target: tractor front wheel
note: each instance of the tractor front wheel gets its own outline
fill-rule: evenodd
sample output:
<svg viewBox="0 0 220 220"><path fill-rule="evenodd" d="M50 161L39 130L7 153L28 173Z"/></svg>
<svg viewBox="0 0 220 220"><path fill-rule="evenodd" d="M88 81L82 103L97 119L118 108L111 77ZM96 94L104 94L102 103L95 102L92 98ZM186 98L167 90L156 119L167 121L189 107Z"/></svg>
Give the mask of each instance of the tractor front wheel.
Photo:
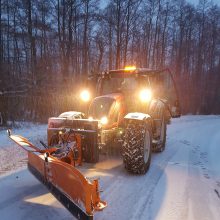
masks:
<svg viewBox="0 0 220 220"><path fill-rule="evenodd" d="M151 160L152 137L151 127L149 123L144 121L142 122L134 122L128 123L128 124L125 130L124 141L122 148L122 151L123 159L125 167L129 172L137 174L145 174L149 168Z"/></svg>
<svg viewBox="0 0 220 220"><path fill-rule="evenodd" d="M160 152L164 151L166 142L166 137L167 125L164 114L161 120L160 135L157 145L154 151L155 152Z"/></svg>

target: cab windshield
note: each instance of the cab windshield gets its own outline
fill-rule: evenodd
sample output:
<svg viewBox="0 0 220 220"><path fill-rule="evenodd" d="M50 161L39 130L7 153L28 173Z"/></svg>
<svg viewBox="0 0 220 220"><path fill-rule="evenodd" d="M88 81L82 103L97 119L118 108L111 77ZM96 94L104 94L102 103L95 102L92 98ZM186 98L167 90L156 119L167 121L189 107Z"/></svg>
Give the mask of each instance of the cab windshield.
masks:
<svg viewBox="0 0 220 220"><path fill-rule="evenodd" d="M104 79L102 86L102 93L103 95L113 93L122 92L127 93L136 91L138 88L142 87L147 86L147 80L143 78L132 77L129 77L125 78L112 78Z"/></svg>

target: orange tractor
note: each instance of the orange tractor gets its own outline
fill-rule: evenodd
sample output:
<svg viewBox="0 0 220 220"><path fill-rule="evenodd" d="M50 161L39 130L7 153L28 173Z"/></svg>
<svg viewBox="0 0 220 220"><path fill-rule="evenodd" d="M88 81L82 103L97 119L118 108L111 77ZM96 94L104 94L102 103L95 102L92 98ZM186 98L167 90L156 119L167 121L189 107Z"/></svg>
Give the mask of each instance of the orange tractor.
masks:
<svg viewBox="0 0 220 220"><path fill-rule="evenodd" d="M108 205L100 199L98 180L91 181L83 176L76 167L84 162L95 163L99 161L99 155L109 153L115 149L120 151L124 163L125 169L132 173L141 174L146 173L150 166L152 151L161 152L165 149L167 123L169 123L171 117L180 117L181 113L179 103L176 87L172 75L168 69L162 70L154 70L143 68L127 67L124 69L114 70L91 76L90 79L92 86L88 85L86 89L81 92L80 96L83 101L88 103L88 109L86 113L74 111L65 112L58 116L49 118L48 123L48 145L43 144L46 150L41 150L35 147L24 138L10 134L11 139L27 150L29 159L28 164L29 170L43 182L50 190L67 208L71 213L79 219L92 219L93 211L103 209ZM91 87L95 85L95 89Z"/></svg>

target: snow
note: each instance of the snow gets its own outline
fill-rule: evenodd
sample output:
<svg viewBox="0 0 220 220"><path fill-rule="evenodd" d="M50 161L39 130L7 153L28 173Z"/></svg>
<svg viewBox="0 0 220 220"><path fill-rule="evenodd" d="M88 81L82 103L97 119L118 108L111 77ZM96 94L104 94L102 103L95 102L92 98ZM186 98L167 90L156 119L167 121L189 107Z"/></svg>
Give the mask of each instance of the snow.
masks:
<svg viewBox="0 0 220 220"><path fill-rule="evenodd" d="M212 115L210 116L188 116L184 116L179 119L174 119L168 129L166 148L164 152L153 154L151 166L147 174L143 175L132 175L126 172L119 156L102 156L100 162L96 164L84 164L80 170L88 177L100 177L100 188L105 191L100 196L108 202L108 207L103 211L95 214L95 219L99 220L104 219L121 219L162 220L164 219L175 220L209 219L216 220L220 219L220 126L220 117ZM0 170L8 166L8 170L0 173L0 213L1 219L7 220L12 219L64 219L62 220L74 219L71 215L48 191L45 187L34 178L27 170L23 163L18 167L17 161L24 160L26 156L18 150L14 143L8 140L5 131L0 131ZM14 133L20 134L25 136L35 143L41 139L45 140L46 130L46 125L41 125L27 124L24 128L15 130ZM11 174L10 170L16 169L20 167ZM15 167L11 166L14 160ZM7 160L3 158L7 156Z"/></svg>
<svg viewBox="0 0 220 220"><path fill-rule="evenodd" d="M7 134L6 129L4 129L0 131L0 175L4 174L8 174L19 168L25 167L26 165L27 159L27 155L25 151L17 146L14 142L10 141ZM21 135L31 140L32 143L37 144L40 148L39 144L39 141L42 140L46 143L46 133L47 125L28 123L23 122L21 123L16 123L16 128L12 130L12 133Z"/></svg>

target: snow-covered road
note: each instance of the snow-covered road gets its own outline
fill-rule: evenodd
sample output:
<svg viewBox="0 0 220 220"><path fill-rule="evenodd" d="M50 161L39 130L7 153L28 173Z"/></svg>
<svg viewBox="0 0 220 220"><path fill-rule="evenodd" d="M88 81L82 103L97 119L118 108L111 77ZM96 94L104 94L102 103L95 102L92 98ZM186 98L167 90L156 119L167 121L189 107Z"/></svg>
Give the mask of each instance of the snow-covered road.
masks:
<svg viewBox="0 0 220 220"><path fill-rule="evenodd" d="M123 167L122 161L118 156L112 157L103 156L101 161L94 165L85 164L81 170L88 176L99 176L101 188L105 191L100 195L108 202L108 206L104 211L95 214L95 220L107 219L121 220L125 219L162 220L166 219L173 220L198 219L203 220L220 220L220 116L183 116L182 118L173 120L168 129L166 148L164 152L159 154L153 154L151 167L147 174L141 176L128 174ZM0 171L2 171L0 178L0 219L4 220L15 219L19 220L28 219L48 219L61 220L74 219L71 215L47 190L44 186L40 183L24 168L18 170L12 173L8 172L12 167L15 162L15 169L19 167L16 163L25 158L25 154L18 152L17 156L13 152L15 148L13 143L8 141L5 133L1 130L0 135ZM32 137L32 141L35 142L40 138L44 139L46 132L46 126L42 125L38 125L16 131L16 133L25 134L25 129L30 131L26 137ZM12 153L12 157L8 154Z"/></svg>

